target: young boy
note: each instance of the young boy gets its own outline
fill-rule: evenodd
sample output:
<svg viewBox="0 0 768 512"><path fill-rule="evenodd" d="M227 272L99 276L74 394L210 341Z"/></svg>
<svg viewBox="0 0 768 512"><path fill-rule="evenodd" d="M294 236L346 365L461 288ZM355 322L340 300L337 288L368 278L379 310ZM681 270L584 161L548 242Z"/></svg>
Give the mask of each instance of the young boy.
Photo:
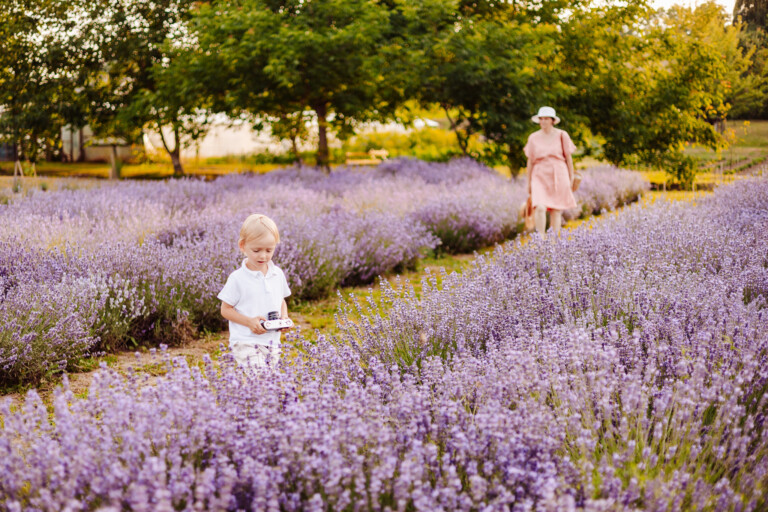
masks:
<svg viewBox="0 0 768 512"><path fill-rule="evenodd" d="M265 215L253 214L246 219L241 227L238 246L246 257L240 268L230 274L224 287L217 297L222 300L221 311L222 316L229 321L230 344L235 360L241 365L255 367L266 367L268 362L273 366L277 364L280 353L280 331L266 331L260 323L267 319L269 312L278 312L280 318L288 318L287 304L285 298L291 294L284 273L271 260L279 240L279 233L276 224Z"/></svg>

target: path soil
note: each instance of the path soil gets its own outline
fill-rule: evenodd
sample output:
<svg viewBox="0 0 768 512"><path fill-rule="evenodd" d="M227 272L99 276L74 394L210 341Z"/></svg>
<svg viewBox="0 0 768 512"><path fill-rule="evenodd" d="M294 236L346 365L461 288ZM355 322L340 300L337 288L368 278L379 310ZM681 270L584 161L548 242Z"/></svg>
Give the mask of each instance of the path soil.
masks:
<svg viewBox="0 0 768 512"><path fill-rule="evenodd" d="M127 375L130 370L146 373L156 378L165 373L162 357L158 354L159 348L154 356L148 348L142 350L130 352L126 351L108 355L100 359L111 369L123 375ZM202 337L192 341L183 346L166 348L166 353L172 358L184 357L190 365L200 363L206 354L211 355L219 354L221 344L227 345L228 341L226 332ZM87 396L88 389L97 370L67 374L71 391L77 396L82 397ZM50 403L54 389L60 385L61 381L58 377L55 381L46 382L36 389L45 403ZM14 393L0 396L0 400L10 399L13 404L20 404L24 399L25 393Z"/></svg>

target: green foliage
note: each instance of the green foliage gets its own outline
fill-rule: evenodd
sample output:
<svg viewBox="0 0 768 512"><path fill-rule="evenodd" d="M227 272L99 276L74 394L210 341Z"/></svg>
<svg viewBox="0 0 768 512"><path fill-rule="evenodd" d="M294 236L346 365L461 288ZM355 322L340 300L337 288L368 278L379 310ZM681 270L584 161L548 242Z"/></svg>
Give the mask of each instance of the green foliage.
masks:
<svg viewBox="0 0 768 512"><path fill-rule="evenodd" d="M402 156L414 157L426 161L444 162L463 154L454 134L441 128L424 128L407 132L379 131L362 134L352 137L344 146L344 151L359 152L365 152L374 149L387 149L390 158ZM477 136L473 136L469 142L469 154L479 155L483 151L484 145L479 141Z"/></svg>
<svg viewBox="0 0 768 512"><path fill-rule="evenodd" d="M235 114L246 113L255 117L266 116L278 126L277 133L299 135L305 115L316 121L319 130L317 161L321 166L328 163L327 131L332 128L343 136L352 133L352 122L384 118L394 107L379 95L387 83L384 73L387 64L380 49L386 44L387 13L380 4L363 0L330 0L314 2L261 0L224 0L213 5L203 4L195 14L193 31L199 45L194 58L203 81L213 69L218 76L214 83L226 84L226 88L212 88L213 103Z"/></svg>
<svg viewBox="0 0 768 512"><path fill-rule="evenodd" d="M616 64L597 75L588 89L592 92L582 106L584 116L590 117L590 128L605 137L604 154L614 164L627 164L633 161L662 167L668 171L673 180L687 187L692 183L692 164L680 152L687 141L714 148L722 147L723 141L713 126L713 122L724 117L728 109L727 103L729 68L719 44L723 37L704 38L701 33L718 27L717 14L708 3L694 11L674 7L669 13L660 13L650 20L654 23L643 32L617 31L602 50L603 56ZM728 34L734 50L736 40L732 32Z"/></svg>
<svg viewBox="0 0 768 512"><path fill-rule="evenodd" d="M768 26L768 1L764 0L736 0L734 6L733 18L744 22L751 30L760 29L765 30Z"/></svg>
<svg viewBox="0 0 768 512"><path fill-rule="evenodd" d="M666 171L673 183L680 185L680 187L686 190L692 189L698 168L696 160L689 156L682 153L665 153L661 165Z"/></svg>
<svg viewBox="0 0 768 512"><path fill-rule="evenodd" d="M676 6L667 11L667 22L673 26L675 31L702 42L714 48L726 65L725 74L722 78L722 85L725 89L725 102L732 106L736 105L742 110L753 108L764 101L765 94L768 90L755 73L748 73L756 48L745 48L742 43L744 26L727 24L727 13L721 5L710 1L698 6L693 10ZM724 118L725 109L716 110L710 109L705 112L707 120L711 122L719 121ZM739 110L727 112L731 116L740 114Z"/></svg>
<svg viewBox="0 0 768 512"><path fill-rule="evenodd" d="M35 162L41 147L54 145L59 141L61 127L68 121L70 112L66 108L74 94L77 51L64 32L69 26L67 11L60 3L49 0L7 0L0 10L0 142L6 142L16 146L18 157Z"/></svg>
<svg viewBox="0 0 768 512"><path fill-rule="evenodd" d="M275 164L284 165L288 165L294 163L296 159L295 155L283 153L274 153L266 151L264 152L236 157L229 156L225 157L212 157L206 159L206 164L220 165L223 164L231 164L236 161L238 164L253 165ZM303 153L299 157L306 157L307 155Z"/></svg>
<svg viewBox="0 0 768 512"><path fill-rule="evenodd" d="M96 48L100 66L88 69L88 86L85 93L90 102L89 123L96 133L102 137L119 138L129 141L137 140L145 128L153 128L160 133L163 144L173 163L175 176L184 174L180 159L180 148L200 137L207 127L207 118L202 112L201 85L186 76L191 72L186 59L191 41L188 32L187 23L194 0L95 0L84 5L82 16L89 21L81 23L81 28L89 45Z"/></svg>
<svg viewBox="0 0 768 512"><path fill-rule="evenodd" d="M481 134L496 147L488 147L479 157L496 164L501 154L507 157L513 170L525 165L522 148L532 127L529 118L542 103L557 103L567 89L552 70L557 69L560 56L557 50L557 27L552 24L513 19L512 7L500 3L498 16L471 20L459 20L455 4L446 0L438 11L429 10L429 6L411 11L413 30L418 33L411 65L413 71L409 82L414 96L424 103L437 104L445 111L463 154L469 154L468 140L474 135Z"/></svg>
<svg viewBox="0 0 768 512"><path fill-rule="evenodd" d="M737 119L768 119L768 35L764 28L751 28L746 25L740 33L740 46L746 55L750 55L751 61L748 69L734 85L733 106L731 117Z"/></svg>
<svg viewBox="0 0 768 512"><path fill-rule="evenodd" d="M494 16L480 15L468 21L455 13L462 6L446 0L438 11L429 9L435 4L411 12L422 35L417 41L411 67L419 73L412 78L413 94L423 103L438 104L445 110L463 153L469 153L465 142L472 134L480 134L490 143L479 156L493 165L504 155L514 175L526 163L522 150L528 135L535 130L529 118L542 105L554 105L564 120L562 125L590 154L598 151L588 142L597 136L604 139L603 155L615 164L639 158L647 162L664 160L665 153L678 153L684 142L692 141L715 147L722 143L711 123L724 117L727 110L728 78L735 80L748 61L738 48L738 29L725 29L720 9L709 3L692 13L680 7L659 16L645 9L640 2L600 7L589 4L567 2L499 4ZM679 156L671 156L672 167L685 174Z"/></svg>
<svg viewBox="0 0 768 512"><path fill-rule="evenodd" d="M663 162L681 182L688 182L686 163L678 157L684 143L693 142L714 148L724 145L714 126L731 116L768 116L768 48L760 18L765 1L737 4L746 26L728 25L724 10L711 1L693 9L677 6L665 12L650 11L642 0L608 4L577 0L502 2L495 0L384 0L223 0L199 2L194 0L6 0L0 16L0 139L12 142L32 161L42 149L59 147L61 126L90 124L101 139L136 141L148 127L160 132L177 175L183 174L179 149L204 135L214 113L224 113L293 143L291 157L268 156L270 162L307 159L322 165L343 160L343 152L383 146L394 155L409 154L429 160L443 160L458 154L470 155L494 165L506 160L515 175L525 163L522 147L535 127L529 117L545 104L555 107L584 155L600 155L614 163L642 162L648 164ZM424 108L437 108L447 118L456 141L447 141L435 131L414 132L410 137L373 134L348 140L363 121L405 119L409 113L397 108L408 102ZM299 151L299 141L317 140L317 154L310 158ZM327 142L330 131L346 142L343 150L332 150Z"/></svg>

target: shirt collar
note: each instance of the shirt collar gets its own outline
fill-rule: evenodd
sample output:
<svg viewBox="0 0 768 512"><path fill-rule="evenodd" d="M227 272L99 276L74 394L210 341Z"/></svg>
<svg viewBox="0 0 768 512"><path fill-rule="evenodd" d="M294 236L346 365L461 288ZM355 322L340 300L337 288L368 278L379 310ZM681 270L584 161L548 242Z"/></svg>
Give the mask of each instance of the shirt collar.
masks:
<svg viewBox="0 0 768 512"><path fill-rule="evenodd" d="M274 264L271 260L268 263L268 268L266 276L260 271L254 271L249 269L246 264L247 258L242 261L241 267L246 273L255 277L269 277L275 274L276 270L274 269L276 268Z"/></svg>

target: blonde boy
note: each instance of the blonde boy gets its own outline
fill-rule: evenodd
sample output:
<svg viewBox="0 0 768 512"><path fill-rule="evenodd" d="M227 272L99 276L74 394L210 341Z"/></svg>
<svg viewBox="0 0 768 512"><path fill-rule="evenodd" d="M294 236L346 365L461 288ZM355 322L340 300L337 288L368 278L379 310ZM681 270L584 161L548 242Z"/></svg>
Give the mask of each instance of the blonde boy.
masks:
<svg viewBox="0 0 768 512"><path fill-rule="evenodd" d="M222 316L229 321L230 344L235 360L241 365L255 367L265 367L268 363L273 366L277 364L280 353L280 331L266 331L260 322L267 319L269 312L278 312L280 318L288 318L287 304L285 298L291 294L283 271L271 261L279 239L279 232L275 223L265 215L253 214L246 219L241 227L238 246L245 257L241 266L230 274L224 287L217 297L222 301L221 310Z"/></svg>

